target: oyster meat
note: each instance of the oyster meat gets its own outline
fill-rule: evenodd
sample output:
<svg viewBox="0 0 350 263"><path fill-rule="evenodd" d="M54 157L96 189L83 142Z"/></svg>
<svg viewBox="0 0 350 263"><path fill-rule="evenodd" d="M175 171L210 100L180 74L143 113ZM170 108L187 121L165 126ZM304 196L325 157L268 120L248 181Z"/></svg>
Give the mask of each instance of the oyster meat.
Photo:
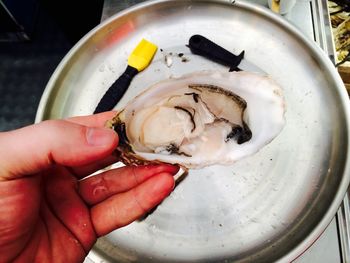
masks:
<svg viewBox="0 0 350 263"><path fill-rule="evenodd" d="M284 113L285 109L281 89L273 80L268 77L253 73L243 72L224 73L214 72L202 72L194 74L187 75L177 79L171 79L158 83L141 93L127 104L109 123L118 133L120 138L118 149L122 161L127 164L139 164L151 162L164 162L178 164L188 168L198 168L215 164L231 164L240 159L256 152L278 135L284 125Z"/></svg>

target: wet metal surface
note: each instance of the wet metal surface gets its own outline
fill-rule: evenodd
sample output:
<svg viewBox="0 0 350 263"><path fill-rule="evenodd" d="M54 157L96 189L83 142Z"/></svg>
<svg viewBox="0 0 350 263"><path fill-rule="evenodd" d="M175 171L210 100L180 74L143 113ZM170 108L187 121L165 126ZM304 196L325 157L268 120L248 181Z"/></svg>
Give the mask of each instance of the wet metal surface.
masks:
<svg viewBox="0 0 350 263"><path fill-rule="evenodd" d="M237 50L245 49L248 60L252 60L282 86L287 106L287 123L282 133L269 145L257 154L230 167L214 167L190 172L189 176L180 184L166 201L148 218L112 233L98 242L93 252L103 260L113 257L115 261L163 262L186 261L245 261L249 260L270 261L281 259L289 262L310 246L332 220L343 197L348 183L348 171L346 155L348 148L348 104L340 79L326 56L302 35L283 20L263 9L242 2L232 5L218 1L156 1L154 5L149 4L109 20L86 36L66 57L50 80L38 111L37 120L91 113L99 99L120 72L124 70L127 56L142 36L156 43L167 52L182 53L189 57L189 63L174 60L171 67L165 66L163 54L158 53L150 67L136 77L126 95L118 106L122 106L139 92L158 80L204 69L224 70L220 66L189 54L184 45L193 33L198 33L214 39L223 46L230 46Z"/></svg>

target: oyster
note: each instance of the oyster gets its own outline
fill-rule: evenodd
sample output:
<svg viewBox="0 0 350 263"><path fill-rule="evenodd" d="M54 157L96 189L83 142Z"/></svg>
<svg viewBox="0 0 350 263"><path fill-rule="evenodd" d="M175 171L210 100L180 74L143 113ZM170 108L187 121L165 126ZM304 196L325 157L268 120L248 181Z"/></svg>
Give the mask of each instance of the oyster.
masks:
<svg viewBox="0 0 350 263"><path fill-rule="evenodd" d="M118 149L122 161L127 164L140 164L150 162L164 162L178 164L188 168L198 168L215 164L231 164L240 159L256 152L278 135L284 125L284 103L280 87L268 77L253 73L243 72L224 73L214 72L202 72L184 76L180 78L166 80L155 85L140 94L128 103L125 108L118 113L109 124L116 130L120 137Z"/></svg>

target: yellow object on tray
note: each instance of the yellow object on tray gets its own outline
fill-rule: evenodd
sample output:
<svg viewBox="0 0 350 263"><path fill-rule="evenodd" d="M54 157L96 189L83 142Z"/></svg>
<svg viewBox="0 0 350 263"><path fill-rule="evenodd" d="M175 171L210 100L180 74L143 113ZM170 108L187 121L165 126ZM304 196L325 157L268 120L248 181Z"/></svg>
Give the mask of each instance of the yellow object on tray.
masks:
<svg viewBox="0 0 350 263"><path fill-rule="evenodd" d="M128 63L127 67L125 71L112 85L103 96L99 102L94 112L94 114L106 111L112 110L119 101L123 96L128 88L134 76L138 73L146 68L151 62L157 50L157 46L154 44L144 39L142 39L134 50L133 50L128 59Z"/></svg>
<svg viewBox="0 0 350 263"><path fill-rule="evenodd" d="M137 69L139 72L143 70L149 65L153 58L157 50L157 46L154 44L146 40L147 39L142 39L138 45L133 51L129 57L128 60L128 65L132 67Z"/></svg>

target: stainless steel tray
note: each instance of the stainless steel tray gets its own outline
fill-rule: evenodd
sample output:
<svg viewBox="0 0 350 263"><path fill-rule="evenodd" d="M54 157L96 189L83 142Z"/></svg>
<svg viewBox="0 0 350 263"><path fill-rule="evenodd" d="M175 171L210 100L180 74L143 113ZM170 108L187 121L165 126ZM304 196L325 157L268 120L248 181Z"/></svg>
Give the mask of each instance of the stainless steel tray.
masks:
<svg viewBox="0 0 350 263"><path fill-rule="evenodd" d="M125 68L127 56L142 36L156 43L164 52L158 52L151 66L135 78L126 95L117 107L121 107L139 92L155 82L165 78L205 69L226 70L222 67L190 54L185 45L192 34L202 34L235 52L246 50L246 58L265 71L283 87L287 107L285 128L273 142L258 153L229 167L214 166L201 170L191 171L189 175L154 213L142 221L131 224L100 239L91 254L91 259L121 262L137 261L141 262L218 261L291 261L308 248L324 230L336 213L349 183L348 143L349 119L349 110L346 93L340 78L324 53L289 24L266 9L246 2L204 1L152 1L133 7L107 20L81 40L67 55L55 72L47 86L37 113L37 121L91 113L102 95L109 86ZM175 56L171 68L164 63L164 53L184 53L190 60L185 64Z"/></svg>

